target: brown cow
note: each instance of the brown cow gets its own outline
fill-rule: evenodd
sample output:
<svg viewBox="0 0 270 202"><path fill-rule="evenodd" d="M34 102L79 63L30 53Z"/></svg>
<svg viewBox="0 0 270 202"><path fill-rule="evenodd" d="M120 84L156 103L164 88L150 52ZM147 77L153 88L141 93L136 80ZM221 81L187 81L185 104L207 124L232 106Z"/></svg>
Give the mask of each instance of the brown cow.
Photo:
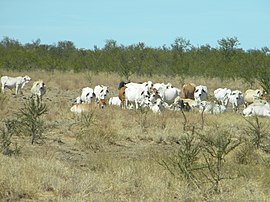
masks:
<svg viewBox="0 0 270 202"><path fill-rule="evenodd" d="M98 108L102 108L102 109L104 108L106 104L106 100L105 99L101 99L97 104L95 103L87 103L77 104L73 105L70 109L71 112L78 113L89 112L93 110Z"/></svg>
<svg viewBox="0 0 270 202"><path fill-rule="evenodd" d="M125 108L125 91L127 87L125 86L124 86L120 88L118 94L118 96L121 101L121 105L120 106L121 108Z"/></svg>
<svg viewBox="0 0 270 202"><path fill-rule="evenodd" d="M180 97L184 99L194 99L194 94L196 86L195 84L191 83L187 83L185 84L184 84L182 88L180 93Z"/></svg>

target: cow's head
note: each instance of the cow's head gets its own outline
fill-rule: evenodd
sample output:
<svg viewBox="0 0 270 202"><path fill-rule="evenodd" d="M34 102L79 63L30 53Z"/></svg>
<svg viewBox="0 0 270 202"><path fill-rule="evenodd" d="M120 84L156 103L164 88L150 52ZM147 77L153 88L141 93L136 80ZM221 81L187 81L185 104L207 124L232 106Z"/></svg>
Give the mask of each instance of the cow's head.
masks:
<svg viewBox="0 0 270 202"><path fill-rule="evenodd" d="M257 89L256 92L256 98L261 98L264 94L263 90Z"/></svg>
<svg viewBox="0 0 270 202"><path fill-rule="evenodd" d="M98 103L99 108L103 109L103 107L104 109L107 104L105 99L101 99Z"/></svg>
<svg viewBox="0 0 270 202"><path fill-rule="evenodd" d="M89 91L86 95L87 100L91 100L95 98L96 98L96 96L94 92L92 90L90 93Z"/></svg>
<svg viewBox="0 0 270 202"><path fill-rule="evenodd" d="M207 87L205 86L200 85L195 88L194 96L195 100L199 100L199 101L207 99L208 95L207 91Z"/></svg>
<svg viewBox="0 0 270 202"><path fill-rule="evenodd" d="M99 93L100 100L101 99L105 99L109 93L108 87L107 86L103 86L102 84L101 88L102 87Z"/></svg>
<svg viewBox="0 0 270 202"><path fill-rule="evenodd" d="M23 78L25 83L29 83L27 82L31 81L31 77L30 77L27 75L26 74Z"/></svg>
<svg viewBox="0 0 270 202"><path fill-rule="evenodd" d="M235 98L237 100L242 98L243 96L242 92L238 90L235 90L231 92L231 98Z"/></svg>

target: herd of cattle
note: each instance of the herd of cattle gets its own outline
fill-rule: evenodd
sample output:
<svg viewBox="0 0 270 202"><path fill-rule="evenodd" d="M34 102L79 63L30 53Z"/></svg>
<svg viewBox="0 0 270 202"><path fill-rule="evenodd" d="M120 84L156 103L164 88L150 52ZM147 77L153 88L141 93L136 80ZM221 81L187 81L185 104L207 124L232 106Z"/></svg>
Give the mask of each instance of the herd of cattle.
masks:
<svg viewBox="0 0 270 202"><path fill-rule="evenodd" d="M79 113L88 111L95 106L102 108L104 108L106 104L118 106L123 109L135 109L148 108L155 113L161 113L167 110L193 111L197 110L201 113L221 114L227 112L230 105L233 112L239 112L242 105L244 106L242 113L245 116L251 116L255 115L262 116L266 116L270 117L270 110L269 97L265 95L261 89L248 89L243 93L239 90L233 90L226 88L219 88L213 91L214 97L213 101L209 101L209 96L207 86L201 85L196 86L195 84L191 83L184 84L181 89L173 87L171 83L153 83L151 80L143 83L126 82L120 82L118 89L118 95L113 97L109 97L109 91L107 86L103 85L98 85L93 88L87 87L83 88L80 96L76 98L73 105L70 110L72 112ZM3 94L6 88L11 89L16 88L15 94L19 94L24 86L31 81L31 77L27 76L14 77L4 76L1 77L1 89ZM34 96L42 101L42 97L46 92L46 86L43 80L38 80L33 83L31 90L32 97Z"/></svg>

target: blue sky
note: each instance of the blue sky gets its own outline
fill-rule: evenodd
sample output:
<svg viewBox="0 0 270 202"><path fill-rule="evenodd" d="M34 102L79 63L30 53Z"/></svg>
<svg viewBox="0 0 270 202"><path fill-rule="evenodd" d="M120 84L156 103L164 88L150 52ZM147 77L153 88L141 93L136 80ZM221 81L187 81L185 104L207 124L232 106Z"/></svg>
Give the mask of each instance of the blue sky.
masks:
<svg viewBox="0 0 270 202"><path fill-rule="evenodd" d="M217 41L223 38L232 37L237 37L240 43L240 48L246 49L259 49L266 46L270 48L270 0L75 0L0 0L0 41L5 37L15 39L24 44L40 39L42 44L57 44L58 41L72 41L77 48L93 49L95 45L100 48L103 48L107 40L115 40L119 46L121 44L125 46L144 42L146 46L155 48L165 45L169 48L176 38L181 37L191 41L191 45L198 46L208 44L213 47L218 47Z"/></svg>

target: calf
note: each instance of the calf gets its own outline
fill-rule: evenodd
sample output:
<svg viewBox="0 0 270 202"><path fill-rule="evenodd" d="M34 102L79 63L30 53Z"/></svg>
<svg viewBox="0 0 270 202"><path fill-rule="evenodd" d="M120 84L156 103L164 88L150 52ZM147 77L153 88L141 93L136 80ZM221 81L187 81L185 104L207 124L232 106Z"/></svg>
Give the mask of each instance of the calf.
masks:
<svg viewBox="0 0 270 202"><path fill-rule="evenodd" d="M202 101L198 104L199 110L199 112L202 113L219 114L224 113L227 111L227 108L223 105L218 104L207 101Z"/></svg>
<svg viewBox="0 0 270 202"><path fill-rule="evenodd" d="M234 90L234 92L233 90L229 96L229 101L232 105L232 108L234 112L238 112L239 110L240 105L244 104L244 97L241 91L237 90Z"/></svg>
<svg viewBox="0 0 270 202"><path fill-rule="evenodd" d="M104 108L106 104L105 100L101 100L98 104L99 105L97 105L93 103L87 103L77 104L73 105L70 109L71 112L76 113L91 112L91 111L96 109L99 108L103 109Z"/></svg>
<svg viewBox="0 0 270 202"><path fill-rule="evenodd" d="M31 91L32 95L31 97L35 96L35 97L41 101L42 101L42 98L43 96L46 92L46 86L43 80L37 80L39 81L35 81L32 86Z"/></svg>

